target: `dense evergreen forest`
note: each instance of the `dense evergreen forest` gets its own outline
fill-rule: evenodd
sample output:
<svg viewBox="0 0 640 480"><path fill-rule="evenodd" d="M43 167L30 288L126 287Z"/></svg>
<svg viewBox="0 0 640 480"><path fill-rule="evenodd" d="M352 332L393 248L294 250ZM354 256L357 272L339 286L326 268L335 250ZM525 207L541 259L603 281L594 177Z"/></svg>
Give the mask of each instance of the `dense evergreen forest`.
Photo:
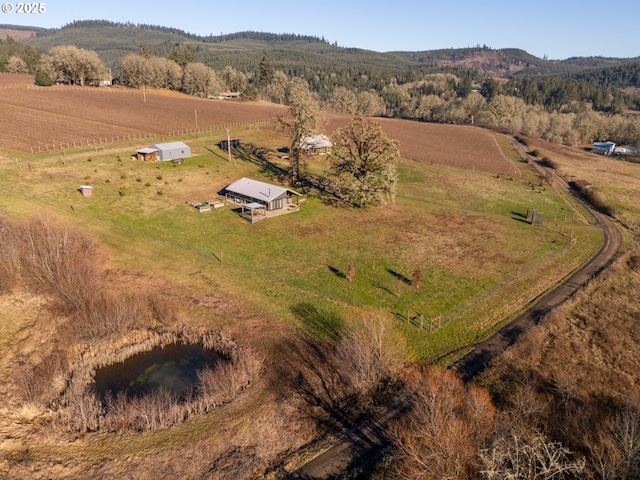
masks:
<svg viewBox="0 0 640 480"><path fill-rule="evenodd" d="M576 58L559 61L538 58L516 48L495 50L485 45L471 48L410 52L380 52L340 47L322 38L289 34L250 32L202 36L167 27L103 21L77 21L58 29L40 30L32 38L18 41L8 38L0 41L0 71L40 73L48 68L49 74L60 76L52 71L50 51L65 45L96 53L103 65L89 71L109 70L112 77L121 77L126 85L137 87L144 85L175 89L202 96L210 96L214 90L240 91L248 99L259 98L286 103L286 81L301 77L326 107L341 111L445 123L484 125L570 144L583 143L607 139L624 143L640 144L640 127L630 113L640 109L640 59ZM155 73L155 78L141 78L139 70Z"/></svg>

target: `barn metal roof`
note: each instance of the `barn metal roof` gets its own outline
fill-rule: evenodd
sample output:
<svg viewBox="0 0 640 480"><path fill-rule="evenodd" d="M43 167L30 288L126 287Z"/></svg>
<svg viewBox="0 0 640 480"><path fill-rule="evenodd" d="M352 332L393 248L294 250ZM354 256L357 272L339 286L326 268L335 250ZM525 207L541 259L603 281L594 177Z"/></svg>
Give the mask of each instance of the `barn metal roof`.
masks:
<svg viewBox="0 0 640 480"><path fill-rule="evenodd" d="M179 149L190 148L185 143L181 142L170 142L166 143L161 143L155 144L148 148L153 148L159 150L170 150Z"/></svg>
<svg viewBox="0 0 640 480"><path fill-rule="evenodd" d="M303 150L314 148L329 148L333 146L333 145L329 138L325 134L303 137L300 142L300 148Z"/></svg>
<svg viewBox="0 0 640 480"><path fill-rule="evenodd" d="M296 195L300 195L300 194L290 189L284 187L255 180L244 177L226 187L226 191L238 194L247 197L267 202L275 199L281 196L287 192L290 192Z"/></svg>

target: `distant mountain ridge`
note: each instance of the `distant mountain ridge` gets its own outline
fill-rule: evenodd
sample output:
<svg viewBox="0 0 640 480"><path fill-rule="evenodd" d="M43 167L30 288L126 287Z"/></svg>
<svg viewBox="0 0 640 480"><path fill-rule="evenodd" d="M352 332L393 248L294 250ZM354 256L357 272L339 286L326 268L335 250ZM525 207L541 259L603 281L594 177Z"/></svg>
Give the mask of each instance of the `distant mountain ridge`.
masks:
<svg viewBox="0 0 640 480"><path fill-rule="evenodd" d="M155 55L167 56L174 46L189 43L194 48L196 59L215 69L221 69L228 65L240 70L249 71L255 68L265 50L269 52L275 67L293 75L307 76L331 66L343 68L356 74L371 75L378 71L382 74L435 71L475 70L486 76L507 77L527 74L531 76L573 74L592 68L604 68L640 61L640 57L625 59L594 57L574 57L564 60L541 59L517 48L494 49L484 46L405 52L378 52L355 48L340 47L320 37L292 34L278 34L250 31L227 34L205 36L192 34L176 28L142 24L119 23L102 20L82 20L54 29L0 25L0 38L6 36L5 32L25 32L18 40L45 50L57 45L67 44L96 51L109 67L117 69L119 59L128 53L138 52L140 45L148 45Z"/></svg>

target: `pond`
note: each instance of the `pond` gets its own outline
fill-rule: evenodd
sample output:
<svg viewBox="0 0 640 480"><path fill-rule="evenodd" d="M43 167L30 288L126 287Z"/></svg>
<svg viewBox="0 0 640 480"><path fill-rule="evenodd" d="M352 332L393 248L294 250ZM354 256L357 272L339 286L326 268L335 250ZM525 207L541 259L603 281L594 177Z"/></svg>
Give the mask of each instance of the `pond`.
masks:
<svg viewBox="0 0 640 480"><path fill-rule="evenodd" d="M157 347L149 351L132 356L123 362L98 369L95 374L95 385L98 393L103 400L109 395L115 396L120 393L124 393L129 397L142 396L161 391L169 392L182 400L188 392L196 389L198 382L198 371L206 368L215 369L218 363L228 361L219 354L211 350L206 349L199 345L178 343L162 347Z"/></svg>

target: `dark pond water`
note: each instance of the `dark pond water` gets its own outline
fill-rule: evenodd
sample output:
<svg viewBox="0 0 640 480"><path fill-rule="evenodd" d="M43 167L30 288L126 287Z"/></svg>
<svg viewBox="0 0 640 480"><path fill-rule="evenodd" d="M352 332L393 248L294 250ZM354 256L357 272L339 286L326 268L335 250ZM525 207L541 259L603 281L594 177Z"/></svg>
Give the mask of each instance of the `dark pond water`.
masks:
<svg viewBox="0 0 640 480"><path fill-rule="evenodd" d="M183 397L190 390L194 390L198 382L198 371L208 367L213 369L221 362L226 361L222 356L199 345L174 344L163 347L157 347L149 351L132 356L123 362L99 369L95 375L95 383L97 391L103 400L109 394L114 396L121 392L125 393L128 397L142 396L162 390L170 392L179 397Z"/></svg>

